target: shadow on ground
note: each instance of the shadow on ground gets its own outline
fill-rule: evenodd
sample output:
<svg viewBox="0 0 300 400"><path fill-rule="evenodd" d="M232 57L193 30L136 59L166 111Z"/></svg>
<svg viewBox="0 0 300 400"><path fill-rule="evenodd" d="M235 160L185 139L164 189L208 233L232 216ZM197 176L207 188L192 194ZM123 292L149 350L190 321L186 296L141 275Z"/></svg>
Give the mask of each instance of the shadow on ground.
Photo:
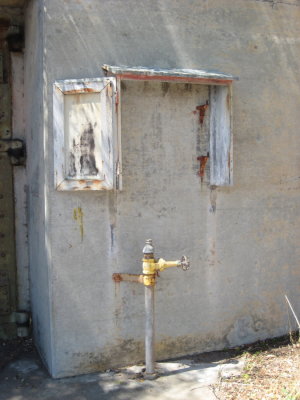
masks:
<svg viewBox="0 0 300 400"><path fill-rule="evenodd" d="M0 361L0 400L30 400L34 399L55 400L125 400L129 399L142 400L158 399L163 400L187 400L213 400L217 398L214 394L213 385L222 378L240 374L243 368L243 358L237 358L246 351L251 352L262 351L271 346L277 346L284 343L285 337L271 341L261 342L231 350L206 353L201 354L181 360L174 360L157 363L157 369L159 373L158 379L151 381L143 379L142 366L134 366L104 373L98 373L63 379L52 379L43 366L33 347L30 339L5 342L1 342Z"/></svg>

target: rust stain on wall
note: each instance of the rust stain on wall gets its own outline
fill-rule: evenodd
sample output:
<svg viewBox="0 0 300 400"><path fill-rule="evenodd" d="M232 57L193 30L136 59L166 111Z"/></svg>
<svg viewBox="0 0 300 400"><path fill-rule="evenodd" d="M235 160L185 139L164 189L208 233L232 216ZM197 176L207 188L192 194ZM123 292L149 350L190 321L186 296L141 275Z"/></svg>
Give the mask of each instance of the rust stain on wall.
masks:
<svg viewBox="0 0 300 400"><path fill-rule="evenodd" d="M205 172L206 165L209 158L209 154L208 152L206 156L201 156L197 157L197 160L200 161L200 168L198 173L201 179L201 182L203 182L203 180Z"/></svg>
<svg viewBox="0 0 300 400"><path fill-rule="evenodd" d="M73 210L73 219L78 222L80 231L81 239L81 243L83 240L84 231L83 222L83 212L81 207L78 207Z"/></svg>
<svg viewBox="0 0 300 400"><path fill-rule="evenodd" d="M207 110L209 106L208 102L207 100L206 104L197 106L196 109L197 112L199 112L199 122L202 127L204 121L206 110Z"/></svg>
<svg viewBox="0 0 300 400"><path fill-rule="evenodd" d="M116 282L121 282L123 279L120 273L114 273L112 276L113 280Z"/></svg>

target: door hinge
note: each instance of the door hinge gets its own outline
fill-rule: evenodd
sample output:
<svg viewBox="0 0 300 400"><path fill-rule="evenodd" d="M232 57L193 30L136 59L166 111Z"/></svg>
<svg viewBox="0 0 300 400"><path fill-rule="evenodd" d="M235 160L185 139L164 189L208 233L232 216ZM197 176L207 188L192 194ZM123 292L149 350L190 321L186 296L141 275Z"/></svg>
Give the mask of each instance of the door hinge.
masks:
<svg viewBox="0 0 300 400"><path fill-rule="evenodd" d="M0 153L6 152L10 158L11 164L16 166L25 164L26 155L26 151L25 144L22 140L18 139L0 139Z"/></svg>

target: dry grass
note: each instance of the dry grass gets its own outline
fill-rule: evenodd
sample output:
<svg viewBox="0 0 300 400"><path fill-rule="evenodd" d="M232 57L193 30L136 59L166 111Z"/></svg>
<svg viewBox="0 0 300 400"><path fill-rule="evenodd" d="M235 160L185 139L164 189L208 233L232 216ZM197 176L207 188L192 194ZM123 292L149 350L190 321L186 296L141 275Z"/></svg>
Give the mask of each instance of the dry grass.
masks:
<svg viewBox="0 0 300 400"><path fill-rule="evenodd" d="M271 344L273 345L265 344L261 347L257 345L254 349L250 347L243 352L243 354L238 356L244 358L245 362L245 366L241 375L228 378L220 378L219 384L213 387L216 397L221 400L300 400L300 343L293 341L289 344Z"/></svg>

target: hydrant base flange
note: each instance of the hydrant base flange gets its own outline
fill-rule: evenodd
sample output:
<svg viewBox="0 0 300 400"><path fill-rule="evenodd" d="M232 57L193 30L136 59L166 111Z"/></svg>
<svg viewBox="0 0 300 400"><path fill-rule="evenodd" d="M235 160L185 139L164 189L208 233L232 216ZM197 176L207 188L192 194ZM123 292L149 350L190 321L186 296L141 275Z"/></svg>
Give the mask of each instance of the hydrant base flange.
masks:
<svg viewBox="0 0 300 400"><path fill-rule="evenodd" d="M155 372L156 373L150 373L144 372L143 376L145 380L154 380L160 377L160 375L159 374Z"/></svg>

